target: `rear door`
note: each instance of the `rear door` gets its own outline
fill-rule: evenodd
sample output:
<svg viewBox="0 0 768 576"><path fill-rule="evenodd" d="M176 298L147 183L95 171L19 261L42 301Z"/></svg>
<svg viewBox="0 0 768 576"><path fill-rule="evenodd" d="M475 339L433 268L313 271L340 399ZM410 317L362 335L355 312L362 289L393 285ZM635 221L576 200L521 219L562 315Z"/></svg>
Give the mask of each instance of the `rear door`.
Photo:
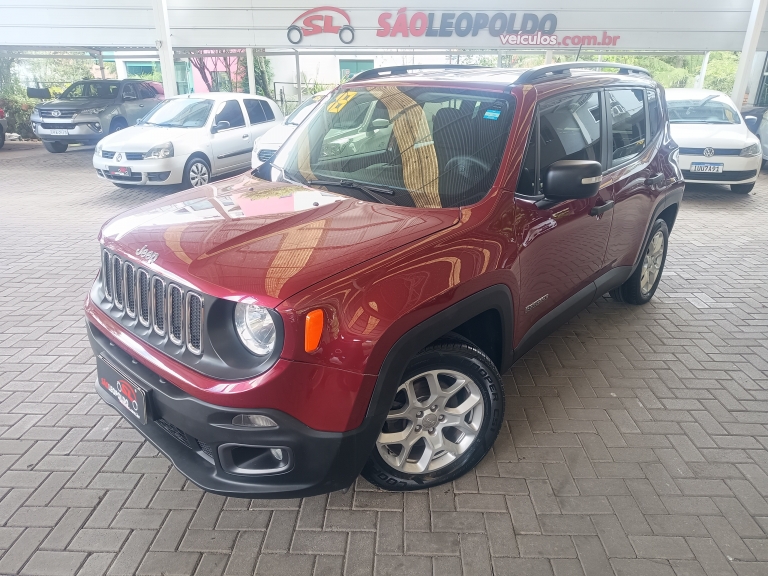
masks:
<svg viewBox="0 0 768 576"><path fill-rule="evenodd" d="M121 98L122 98L121 107L125 118L129 126L134 125L138 119L144 116L144 108L139 98L138 87L138 82L128 82L123 85Z"/></svg>
<svg viewBox="0 0 768 576"><path fill-rule="evenodd" d="M590 211L597 206L610 205L610 186L603 186L596 197L551 203L542 197L542 183L549 166L560 160L603 160L605 142L603 94L598 89L587 92L571 93L542 101L539 105L536 124L530 138L515 197L517 227L516 233L520 254L520 297L518 315L521 325L521 336L546 314L587 286L602 273L613 213L610 209L598 215L591 215Z"/></svg>
<svg viewBox="0 0 768 576"><path fill-rule="evenodd" d="M614 219L606 259L613 266L632 266L638 254L645 237L656 200L666 186L661 159L658 152L662 137L662 119L659 95L655 89L624 87L606 90L606 98L609 105L608 123L609 141L608 167L604 181L612 184L612 197L615 202Z"/></svg>
<svg viewBox="0 0 768 576"><path fill-rule="evenodd" d="M218 173L230 171L249 166L252 143L249 128L246 124L244 112L238 98L222 101L218 106L213 123L213 127L223 120L229 122L230 126L211 135L213 156L214 172Z"/></svg>
<svg viewBox="0 0 768 576"><path fill-rule="evenodd" d="M243 103L246 110L249 123L249 129L251 137L251 141L253 142L271 128L275 125L275 116L268 102L263 101L255 98L244 98Z"/></svg>

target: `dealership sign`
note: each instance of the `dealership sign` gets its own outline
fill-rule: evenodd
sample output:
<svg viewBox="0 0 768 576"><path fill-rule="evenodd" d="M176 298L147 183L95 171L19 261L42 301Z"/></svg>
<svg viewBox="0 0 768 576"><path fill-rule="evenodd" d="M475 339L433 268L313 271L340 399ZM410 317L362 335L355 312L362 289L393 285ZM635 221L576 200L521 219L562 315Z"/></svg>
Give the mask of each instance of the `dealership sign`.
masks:
<svg viewBox="0 0 768 576"><path fill-rule="evenodd" d="M378 14L375 32L379 46L402 46L402 40L414 38L408 45L428 47L436 43L443 45L447 42L452 46L514 46L519 48L532 47L550 48L556 46L576 47L581 46L616 46L621 37L604 31L599 34L575 34L557 35L558 17L553 13L486 11L471 12L445 11L412 11L404 7L394 12L382 12ZM323 6L300 13L287 28L287 38L290 43L297 44L318 35L337 35L340 43L350 45L355 41L355 32L349 12L333 6Z"/></svg>

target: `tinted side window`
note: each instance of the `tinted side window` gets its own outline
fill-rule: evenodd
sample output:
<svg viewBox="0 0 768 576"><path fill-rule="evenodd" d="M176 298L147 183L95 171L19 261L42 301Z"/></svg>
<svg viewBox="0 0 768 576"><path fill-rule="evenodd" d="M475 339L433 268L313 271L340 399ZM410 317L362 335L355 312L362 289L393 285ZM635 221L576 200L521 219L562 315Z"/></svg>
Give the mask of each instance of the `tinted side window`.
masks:
<svg viewBox="0 0 768 576"><path fill-rule="evenodd" d="M274 113L271 106L268 102L264 101L260 101L262 107L267 121L271 121L275 119Z"/></svg>
<svg viewBox="0 0 768 576"><path fill-rule="evenodd" d="M155 97L155 93L148 85L144 84L138 85L139 91L139 99L150 99Z"/></svg>
<svg viewBox="0 0 768 576"><path fill-rule="evenodd" d="M245 126L245 119L240 104L237 100L230 100L225 102L221 105L215 118L214 125L222 121L228 121L230 124L230 128L233 128Z"/></svg>
<svg viewBox="0 0 768 576"><path fill-rule="evenodd" d="M644 105L643 90L639 89L607 90L611 120L612 160L612 167L621 164L639 155L646 145L646 119Z"/></svg>
<svg viewBox="0 0 768 576"><path fill-rule="evenodd" d="M540 141L539 145L540 163L539 173L541 177L550 165L559 160L586 160L601 161L601 124L602 118L600 93L594 92L560 97L544 102L539 116L540 128Z"/></svg>
<svg viewBox="0 0 768 576"><path fill-rule="evenodd" d="M250 124L256 124L265 122L267 120L260 101L256 99L244 99L244 104L249 118Z"/></svg>
<svg viewBox="0 0 768 576"><path fill-rule="evenodd" d="M659 133L662 119L660 103L656 90L646 90L647 97L649 117L649 140L653 139Z"/></svg>
<svg viewBox="0 0 768 576"><path fill-rule="evenodd" d="M137 100L137 94L135 89L135 85L132 83L128 83L123 88L123 100Z"/></svg>

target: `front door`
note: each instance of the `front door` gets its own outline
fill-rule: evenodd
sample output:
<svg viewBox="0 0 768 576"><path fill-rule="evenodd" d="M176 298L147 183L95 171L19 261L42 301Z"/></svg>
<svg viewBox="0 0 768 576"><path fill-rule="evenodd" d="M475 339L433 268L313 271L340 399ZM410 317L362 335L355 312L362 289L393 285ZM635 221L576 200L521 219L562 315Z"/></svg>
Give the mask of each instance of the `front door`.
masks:
<svg viewBox="0 0 768 576"><path fill-rule="evenodd" d="M541 318L591 283L602 272L612 221L612 213L610 209L598 215L591 215L592 208L611 204L611 186L603 186L596 197L554 203L543 200L542 185L549 166L558 160L588 160L603 161L603 111L602 94L596 91L555 97L539 104L538 118L532 132L515 198L516 214L516 236L520 252L520 296L517 310L520 329L516 335L517 342Z"/></svg>
<svg viewBox="0 0 768 576"><path fill-rule="evenodd" d="M250 132L247 126L241 104L237 99L232 99L220 103L213 121L213 126L218 126L220 122L225 121L229 123L228 127L220 129L212 134L212 145L214 172L219 173L235 170L249 165L252 146Z"/></svg>

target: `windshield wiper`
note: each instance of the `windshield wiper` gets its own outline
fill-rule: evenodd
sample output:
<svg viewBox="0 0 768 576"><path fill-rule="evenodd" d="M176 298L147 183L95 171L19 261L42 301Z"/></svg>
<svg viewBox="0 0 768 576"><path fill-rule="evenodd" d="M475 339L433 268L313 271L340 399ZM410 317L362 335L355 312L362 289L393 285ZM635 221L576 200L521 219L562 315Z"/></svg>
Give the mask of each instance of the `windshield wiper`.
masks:
<svg viewBox="0 0 768 576"><path fill-rule="evenodd" d="M380 203L391 204L396 204L392 200L378 196L384 194L394 196L394 191L386 188L371 187L348 180L310 180L306 183L311 186L336 186L345 188L356 189L364 193L370 198Z"/></svg>

